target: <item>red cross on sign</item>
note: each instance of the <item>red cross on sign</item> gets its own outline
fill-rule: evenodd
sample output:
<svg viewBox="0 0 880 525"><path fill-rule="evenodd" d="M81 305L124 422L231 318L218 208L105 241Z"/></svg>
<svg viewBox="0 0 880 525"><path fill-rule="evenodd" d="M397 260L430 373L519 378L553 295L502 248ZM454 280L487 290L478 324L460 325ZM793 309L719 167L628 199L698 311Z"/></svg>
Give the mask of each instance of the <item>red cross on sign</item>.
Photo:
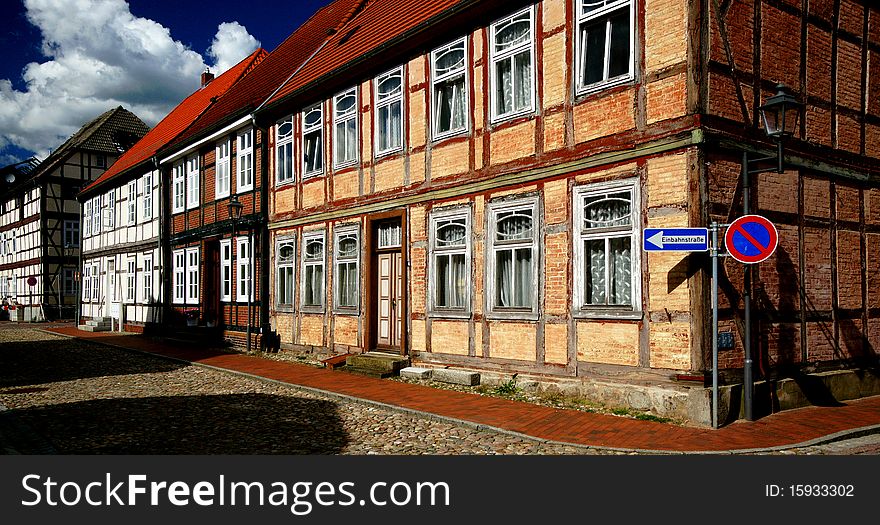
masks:
<svg viewBox="0 0 880 525"><path fill-rule="evenodd" d="M759 263L770 257L775 251L778 245L778 233L772 222L762 216L756 215L746 215L735 220L727 229L725 236L725 245L730 255L738 261L747 264Z"/></svg>

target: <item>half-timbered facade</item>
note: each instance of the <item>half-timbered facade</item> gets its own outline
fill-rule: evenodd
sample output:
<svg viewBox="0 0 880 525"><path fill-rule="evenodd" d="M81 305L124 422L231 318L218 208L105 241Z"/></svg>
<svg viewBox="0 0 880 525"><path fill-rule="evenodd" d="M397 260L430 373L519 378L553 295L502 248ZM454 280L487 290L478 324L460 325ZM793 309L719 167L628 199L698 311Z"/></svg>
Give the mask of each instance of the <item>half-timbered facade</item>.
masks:
<svg viewBox="0 0 880 525"><path fill-rule="evenodd" d="M540 2L442 1L403 6L390 0L358 1L314 53L255 115L269 136L269 223L272 258L269 293L270 324L285 345L337 353L379 350L409 355L414 361L582 380L585 391L605 382L621 402L706 422L709 406L702 381L710 369L708 256L642 252L642 229L708 225L711 218L725 223L742 211L739 163L743 151L773 151L760 127L758 107L784 81L805 104L798 135L786 143L786 173L762 175L752 182L753 209L780 222L781 251L758 266L752 292L757 297L755 338L762 377L771 383L791 372L876 364L880 321L874 287L879 162L877 148L879 75L872 58L880 49L880 11L864 2L621 0L544 0ZM733 346L721 352L726 381L735 384L742 365L742 269L729 261L723 274L722 329L734 331ZM673 379L699 379L690 389ZM642 385L663 385L660 394Z"/></svg>
<svg viewBox="0 0 880 525"><path fill-rule="evenodd" d="M0 294L11 319L25 321L74 317L77 301L77 291L82 284L78 271L82 230L79 205L75 196L80 190L103 174L123 152L147 132L148 128L136 115L118 106L87 124L26 175L3 188L0 210Z"/></svg>

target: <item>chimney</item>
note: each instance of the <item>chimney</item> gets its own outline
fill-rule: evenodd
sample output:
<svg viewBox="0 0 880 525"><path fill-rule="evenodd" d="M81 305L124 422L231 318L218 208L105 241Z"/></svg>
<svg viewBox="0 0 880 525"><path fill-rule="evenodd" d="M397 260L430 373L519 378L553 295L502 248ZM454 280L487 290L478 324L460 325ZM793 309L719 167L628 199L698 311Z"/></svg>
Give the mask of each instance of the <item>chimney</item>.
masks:
<svg viewBox="0 0 880 525"><path fill-rule="evenodd" d="M206 67L204 72L201 75L201 86L204 87L208 85L214 78L214 74L210 72L210 68Z"/></svg>

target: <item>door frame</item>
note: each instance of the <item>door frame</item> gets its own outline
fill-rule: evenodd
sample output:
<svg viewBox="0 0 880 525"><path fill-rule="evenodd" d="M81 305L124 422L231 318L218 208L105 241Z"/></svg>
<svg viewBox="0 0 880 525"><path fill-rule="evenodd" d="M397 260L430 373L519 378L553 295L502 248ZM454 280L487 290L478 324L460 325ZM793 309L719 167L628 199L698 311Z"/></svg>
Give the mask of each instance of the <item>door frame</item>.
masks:
<svg viewBox="0 0 880 525"><path fill-rule="evenodd" d="M409 303L408 292L409 286L408 232L407 209L400 209L370 215L366 217L365 233L364 237L365 313L366 320L365 329L365 351L377 351L378 325L378 314L376 305L378 297L378 267L376 263L376 240L378 224L392 218L399 218L401 225L401 245L400 249L402 274L401 307L399 314L400 322L400 355L409 355Z"/></svg>

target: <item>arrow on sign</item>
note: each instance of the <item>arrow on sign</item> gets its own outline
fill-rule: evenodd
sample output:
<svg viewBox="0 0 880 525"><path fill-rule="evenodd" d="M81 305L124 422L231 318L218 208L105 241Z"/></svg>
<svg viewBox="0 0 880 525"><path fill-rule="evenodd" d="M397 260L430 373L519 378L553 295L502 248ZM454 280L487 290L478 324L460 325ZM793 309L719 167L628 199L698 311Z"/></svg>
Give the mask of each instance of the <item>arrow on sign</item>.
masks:
<svg viewBox="0 0 880 525"><path fill-rule="evenodd" d="M704 228L674 228L672 229L646 229L644 233L644 249L648 251L706 251L708 248L708 231Z"/></svg>

